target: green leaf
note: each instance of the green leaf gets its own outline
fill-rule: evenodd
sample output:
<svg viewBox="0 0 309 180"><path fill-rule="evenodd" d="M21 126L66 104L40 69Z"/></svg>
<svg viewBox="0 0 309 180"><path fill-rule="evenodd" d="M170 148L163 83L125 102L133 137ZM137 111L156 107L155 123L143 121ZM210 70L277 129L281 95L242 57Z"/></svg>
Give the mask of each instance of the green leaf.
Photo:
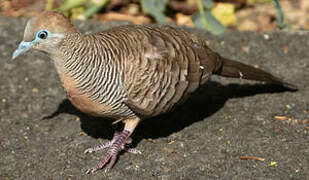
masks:
<svg viewBox="0 0 309 180"><path fill-rule="evenodd" d="M212 7L212 0L201 0L202 2L203 7L207 9L211 9Z"/></svg>
<svg viewBox="0 0 309 180"><path fill-rule="evenodd" d="M204 8L204 3L209 0L198 0L198 3L199 11L195 13L190 17L197 28L205 29L216 35L222 34L226 29L211 13L211 9L205 8L205 11Z"/></svg>
<svg viewBox="0 0 309 180"><path fill-rule="evenodd" d="M60 6L57 10L61 12L66 11L71 9L82 5L88 1L86 0L66 0L63 5Z"/></svg>
<svg viewBox="0 0 309 180"><path fill-rule="evenodd" d="M143 12L152 16L153 16L158 23L165 23L167 22L167 18L164 13L166 6L167 0L141 0L141 4Z"/></svg>
<svg viewBox="0 0 309 180"><path fill-rule="evenodd" d="M92 3L90 5L86 10L81 19L87 19L92 16L99 11L111 1L109 0L100 0L102 1L98 1L100 2L96 4Z"/></svg>
<svg viewBox="0 0 309 180"><path fill-rule="evenodd" d="M213 34L217 35L221 34L226 31L226 28L212 15L210 11L205 11L206 18L208 22L210 28L209 29Z"/></svg>
<svg viewBox="0 0 309 180"><path fill-rule="evenodd" d="M271 0L271 2L275 8L276 10L276 17L277 15L276 23L279 28L282 29L286 28L287 26L284 21L284 18L282 10L280 5L278 1L279 0Z"/></svg>
<svg viewBox="0 0 309 180"><path fill-rule="evenodd" d="M45 9L48 10L52 10L53 8L54 0L47 0L46 3Z"/></svg>

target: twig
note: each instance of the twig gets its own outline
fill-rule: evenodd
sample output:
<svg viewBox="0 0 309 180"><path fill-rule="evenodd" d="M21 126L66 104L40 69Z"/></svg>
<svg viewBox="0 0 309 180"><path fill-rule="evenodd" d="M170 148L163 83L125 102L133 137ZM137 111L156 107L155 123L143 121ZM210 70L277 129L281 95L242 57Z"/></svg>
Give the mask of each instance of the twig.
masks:
<svg viewBox="0 0 309 180"><path fill-rule="evenodd" d="M251 156L239 156L239 159L242 160L252 160L265 161L265 159L263 158Z"/></svg>

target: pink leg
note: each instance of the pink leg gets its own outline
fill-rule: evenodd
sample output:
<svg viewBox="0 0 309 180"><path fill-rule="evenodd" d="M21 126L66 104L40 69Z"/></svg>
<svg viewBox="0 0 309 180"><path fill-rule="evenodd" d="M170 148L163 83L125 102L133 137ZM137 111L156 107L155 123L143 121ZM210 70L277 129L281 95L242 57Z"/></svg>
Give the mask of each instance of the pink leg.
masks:
<svg viewBox="0 0 309 180"><path fill-rule="evenodd" d="M109 141L108 141L104 143L103 143L91 148L86 149L84 152L85 154L88 153L92 153L106 148L111 146L113 142L113 140Z"/></svg>
<svg viewBox="0 0 309 180"><path fill-rule="evenodd" d="M137 154L142 152L137 150L126 147L126 145L131 143L131 138L129 137L131 133L130 131L126 130L125 130L121 132L116 132L112 140L91 148L85 150L85 153L89 153L93 152L109 147L108 151L106 153L99 164L93 168L86 171L88 172L85 173L92 173L98 170L103 168L108 161L110 160L110 162L107 166L105 172L112 168L116 160L118 154L121 150L125 150L129 152Z"/></svg>
<svg viewBox="0 0 309 180"><path fill-rule="evenodd" d="M105 142L101 144L96 145L96 146L89 148L84 151L85 154L90 153L96 152L97 151L102 150L109 147L113 144L120 134L121 132L116 131L114 134L113 139L109 141ZM132 141L133 140L129 137L128 137L125 144L120 148L130 153L137 154L141 154L141 152L135 148L130 148L125 145L129 145Z"/></svg>
<svg viewBox="0 0 309 180"><path fill-rule="evenodd" d="M98 151L106 148L111 146L113 144L120 134L120 132L116 131L114 134L113 139L110 141L108 141L104 143L97 145L91 148L86 149L84 152L86 155L86 153L90 153Z"/></svg>

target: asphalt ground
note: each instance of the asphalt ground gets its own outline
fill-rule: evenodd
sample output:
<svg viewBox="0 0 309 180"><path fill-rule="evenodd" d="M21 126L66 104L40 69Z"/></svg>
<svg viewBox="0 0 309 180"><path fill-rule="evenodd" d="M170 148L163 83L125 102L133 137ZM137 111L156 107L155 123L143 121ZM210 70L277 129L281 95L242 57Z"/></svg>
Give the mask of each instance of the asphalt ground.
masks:
<svg viewBox="0 0 309 180"><path fill-rule="evenodd" d="M211 48L226 57L257 66L278 76L285 80L298 86L299 90L295 92L276 86L238 79L229 79L213 76L209 82L184 104L168 114L146 120L140 123L133 135L133 146L142 151L141 155L122 153L113 169L108 173L101 171L86 176L85 171L99 162L105 151L92 154L83 154L84 150L101 142L111 138L117 126L111 124L109 119L89 117L75 109L66 98L58 77L51 61L45 54L38 52L31 52L19 57L16 61L8 63L12 53L22 39L26 19L17 19L0 16L0 179L140 179L309 179L309 49L309 34L305 32L271 32L264 34L248 32L229 32L219 37L215 37L201 31L192 30L207 40ZM83 32L93 32L124 23L113 23L103 24L93 21L75 22ZM241 156L255 157L259 159L240 159Z"/></svg>

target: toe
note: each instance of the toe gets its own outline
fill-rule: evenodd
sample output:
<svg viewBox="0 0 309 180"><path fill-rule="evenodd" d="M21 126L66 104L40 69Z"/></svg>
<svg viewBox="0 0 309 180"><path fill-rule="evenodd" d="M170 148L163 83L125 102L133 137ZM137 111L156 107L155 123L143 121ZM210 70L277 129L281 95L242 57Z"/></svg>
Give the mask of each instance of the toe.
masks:
<svg viewBox="0 0 309 180"><path fill-rule="evenodd" d="M95 172L97 170L94 168L90 168L92 169L88 169L86 172L86 174L90 174Z"/></svg>
<svg viewBox="0 0 309 180"><path fill-rule="evenodd" d="M95 152L91 149L93 148L89 148L85 150L84 153L85 154Z"/></svg>

